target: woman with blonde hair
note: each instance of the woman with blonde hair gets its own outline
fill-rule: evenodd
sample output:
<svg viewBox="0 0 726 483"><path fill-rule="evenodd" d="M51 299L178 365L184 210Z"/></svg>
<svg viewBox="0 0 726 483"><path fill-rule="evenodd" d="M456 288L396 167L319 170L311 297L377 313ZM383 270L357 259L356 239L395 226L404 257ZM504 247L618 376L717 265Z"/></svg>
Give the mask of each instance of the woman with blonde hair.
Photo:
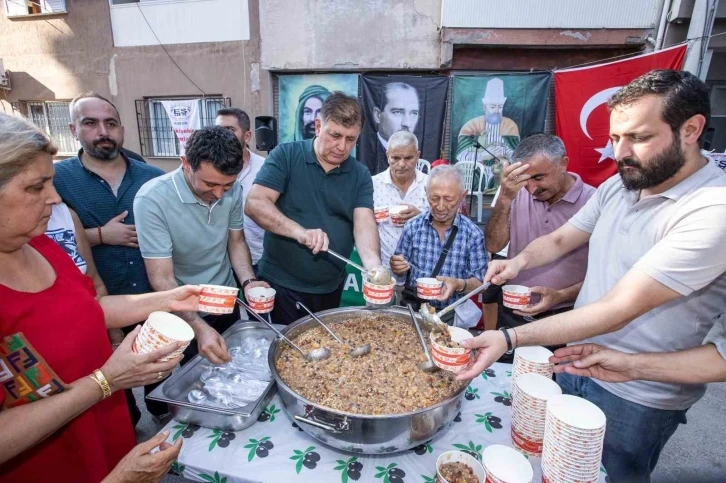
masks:
<svg viewBox="0 0 726 483"><path fill-rule="evenodd" d="M137 295L96 297L93 281L81 273L63 249L44 234L54 205L61 201L53 186L53 156L57 150L47 135L23 119L0 113L0 474L4 483L48 480L96 483L105 479L110 482L153 482L161 478L178 454L180 446L162 445L161 451L152 455L148 452L163 441L162 435L135 448L135 437L124 396L120 390L145 385L166 377L179 361L155 362L178 348L176 343L146 355L133 353L132 347L138 328L113 352L106 331L142 321L153 311L188 311L197 309L199 287L187 286L165 292Z"/></svg>

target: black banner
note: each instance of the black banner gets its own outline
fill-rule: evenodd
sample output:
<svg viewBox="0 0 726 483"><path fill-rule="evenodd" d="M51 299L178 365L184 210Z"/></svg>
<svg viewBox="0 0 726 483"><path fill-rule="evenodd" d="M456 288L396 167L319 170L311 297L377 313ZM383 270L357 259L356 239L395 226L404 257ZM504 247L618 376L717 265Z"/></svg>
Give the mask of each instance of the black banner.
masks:
<svg viewBox="0 0 726 483"><path fill-rule="evenodd" d="M446 109L446 100L449 78L444 76L362 75L362 104L366 119L358 144L357 158L368 167L372 175L385 171L388 167L386 148L388 140L392 134L400 130L412 131L418 139L421 158L431 162L439 158L442 141L443 126Z"/></svg>

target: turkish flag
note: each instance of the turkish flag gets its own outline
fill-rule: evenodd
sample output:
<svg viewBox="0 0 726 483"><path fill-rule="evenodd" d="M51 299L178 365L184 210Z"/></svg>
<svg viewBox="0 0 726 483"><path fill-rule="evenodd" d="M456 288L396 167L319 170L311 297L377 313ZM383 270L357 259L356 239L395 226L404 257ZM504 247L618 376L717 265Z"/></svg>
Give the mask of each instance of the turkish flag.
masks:
<svg viewBox="0 0 726 483"><path fill-rule="evenodd" d="M671 69L680 70L685 57L687 46L681 45L656 52L598 65L555 71L556 133L563 140L570 160L568 170L579 174L586 183L596 187L617 172L612 146L609 137L609 114L606 105L611 96L634 79L654 69Z"/></svg>

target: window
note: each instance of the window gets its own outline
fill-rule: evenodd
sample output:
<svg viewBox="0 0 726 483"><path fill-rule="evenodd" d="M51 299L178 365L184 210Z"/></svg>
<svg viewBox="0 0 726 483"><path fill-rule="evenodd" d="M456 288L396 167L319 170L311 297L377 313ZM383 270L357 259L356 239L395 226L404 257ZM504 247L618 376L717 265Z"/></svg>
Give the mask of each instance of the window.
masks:
<svg viewBox="0 0 726 483"><path fill-rule="evenodd" d="M69 126L71 121L69 109L70 101L28 101L24 102L13 103L13 108L25 116L34 124L49 134L57 146L59 154L65 154L75 155L81 146L71 133Z"/></svg>
<svg viewBox="0 0 726 483"><path fill-rule="evenodd" d="M66 13L66 4L65 0L5 0L6 12L8 17L19 16L24 16L44 14L51 14Z"/></svg>
<svg viewBox="0 0 726 483"><path fill-rule="evenodd" d="M191 99L187 97L179 97L175 98L157 98L136 100L136 109L141 147L143 156L158 157L178 157L180 152L180 146L163 105L161 101ZM217 110L231 105L230 98L216 97L209 97L198 100L199 104L201 125L206 126L214 125Z"/></svg>

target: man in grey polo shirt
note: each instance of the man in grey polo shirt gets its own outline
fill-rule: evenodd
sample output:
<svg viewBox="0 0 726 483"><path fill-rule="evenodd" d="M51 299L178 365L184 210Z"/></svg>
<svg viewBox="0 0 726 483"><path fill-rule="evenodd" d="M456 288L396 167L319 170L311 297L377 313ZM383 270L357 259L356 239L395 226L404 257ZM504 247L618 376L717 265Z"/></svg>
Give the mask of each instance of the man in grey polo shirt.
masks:
<svg viewBox="0 0 726 483"><path fill-rule="evenodd" d="M181 157L182 166L176 170L146 183L138 192L134 201L134 211L139 244L151 285L155 291L166 290L184 284L209 284L236 287L233 270L243 282L245 298L250 287L268 284L255 281L249 250L244 238L241 187L236 181L242 166L242 145L230 130L218 126L194 131L186 143L186 155ZM219 334L239 319L239 310L235 307L235 312L227 316L201 315L193 312L177 314L191 324L196 337L185 353L185 360L189 360L198 351L213 363L220 364L230 359L224 340Z"/></svg>
<svg viewBox="0 0 726 483"><path fill-rule="evenodd" d="M485 278L499 285L515 277L523 269L542 266L589 242L588 270L574 310L513 329L486 332L466 346L482 348L473 367L458 376L463 379L477 374L513 346L548 345L584 341L629 353L680 351L700 346L722 310L726 292L726 250L722 249L726 233L726 174L699 151L700 142L710 120L709 91L703 82L688 72L657 69L633 81L610 99L610 135L620 174L603 183L582 210L558 230L531 243L513 260L493 262ZM663 446L685 419L685 412L704 394L705 386L646 381L612 383L559 373L557 379L564 392L584 397L600 407L607 416L603 463L613 481L649 481Z"/></svg>

